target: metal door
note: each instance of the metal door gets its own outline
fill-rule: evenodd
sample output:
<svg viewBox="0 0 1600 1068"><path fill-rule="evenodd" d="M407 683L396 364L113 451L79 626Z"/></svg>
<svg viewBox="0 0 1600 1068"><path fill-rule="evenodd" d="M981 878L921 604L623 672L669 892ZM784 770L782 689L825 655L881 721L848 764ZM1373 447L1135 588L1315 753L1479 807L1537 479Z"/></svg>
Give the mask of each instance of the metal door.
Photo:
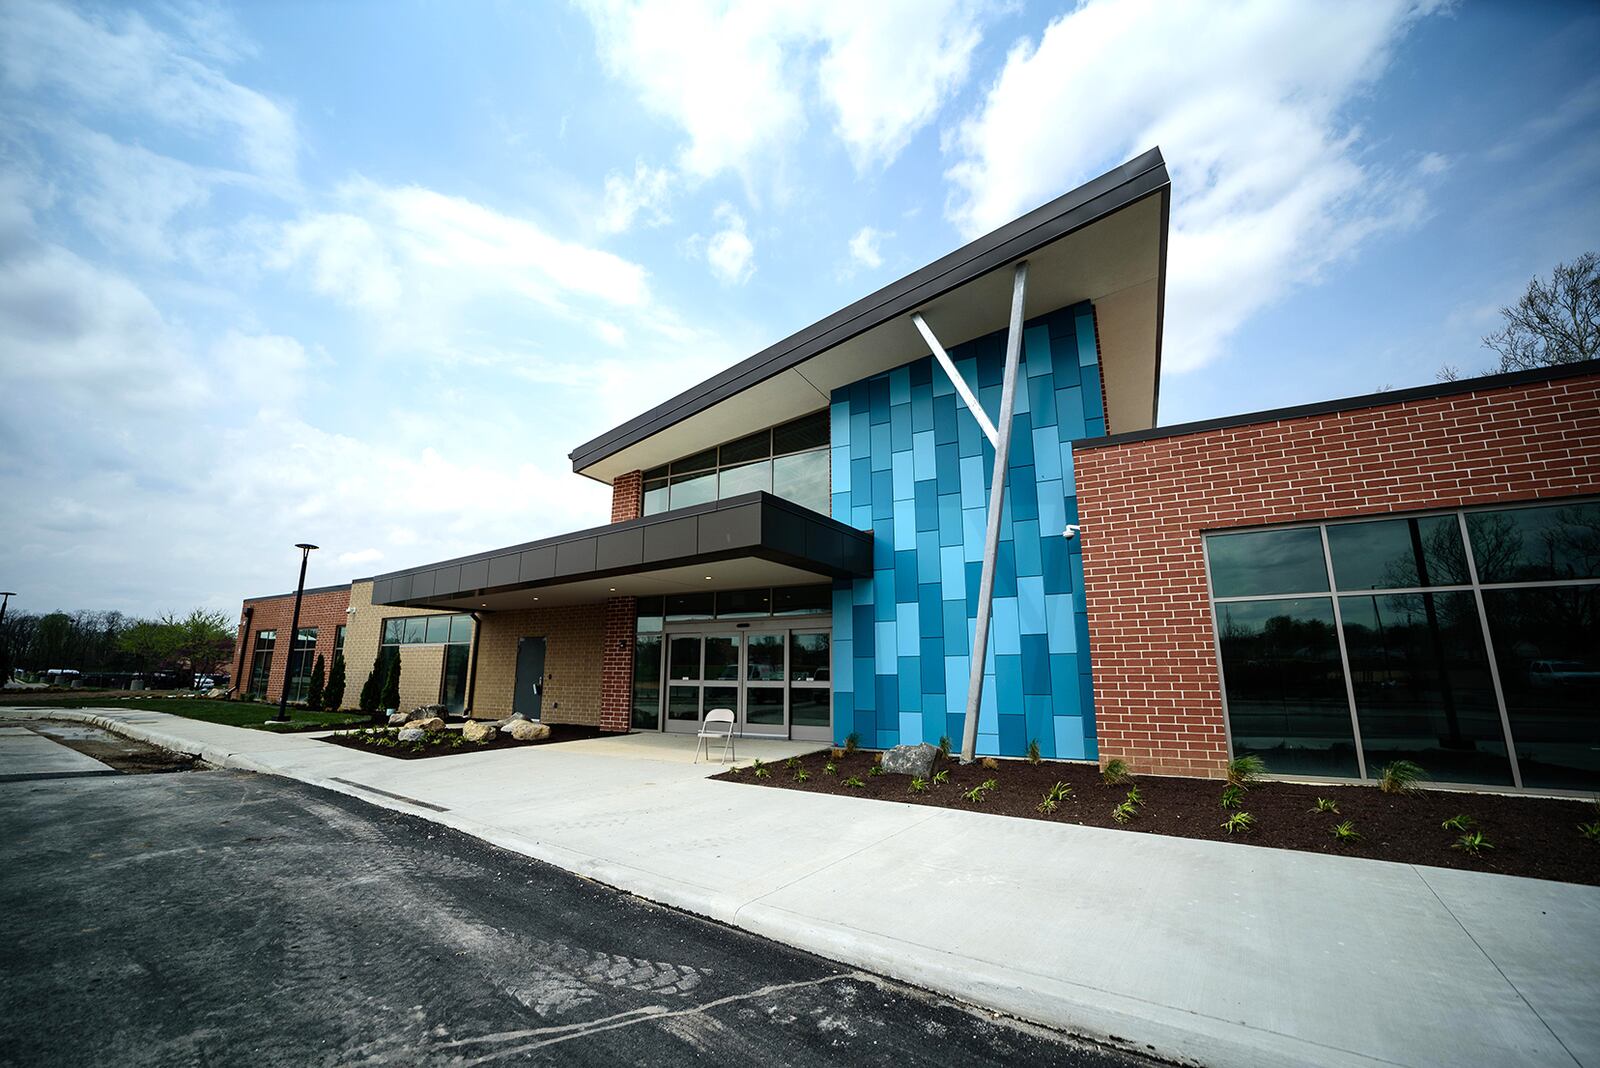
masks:
<svg viewBox="0 0 1600 1068"><path fill-rule="evenodd" d="M546 641L544 637L524 637L519 640L513 699L513 712L529 719L536 720L541 719L542 701L545 677Z"/></svg>

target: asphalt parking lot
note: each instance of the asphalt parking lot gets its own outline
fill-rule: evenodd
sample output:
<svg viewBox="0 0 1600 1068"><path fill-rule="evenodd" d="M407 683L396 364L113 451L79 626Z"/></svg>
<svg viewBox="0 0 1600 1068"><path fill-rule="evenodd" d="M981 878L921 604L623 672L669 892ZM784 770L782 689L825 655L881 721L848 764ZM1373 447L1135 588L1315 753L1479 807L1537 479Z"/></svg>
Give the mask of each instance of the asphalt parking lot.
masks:
<svg viewBox="0 0 1600 1068"><path fill-rule="evenodd" d="M0 782L7 819L0 845L0 901L9 929L0 971L0 1065L673 1064L679 1063L1136 1065L1150 1062L976 1011L606 888L426 822L287 780L228 771L199 770L177 774L121 774Z"/></svg>

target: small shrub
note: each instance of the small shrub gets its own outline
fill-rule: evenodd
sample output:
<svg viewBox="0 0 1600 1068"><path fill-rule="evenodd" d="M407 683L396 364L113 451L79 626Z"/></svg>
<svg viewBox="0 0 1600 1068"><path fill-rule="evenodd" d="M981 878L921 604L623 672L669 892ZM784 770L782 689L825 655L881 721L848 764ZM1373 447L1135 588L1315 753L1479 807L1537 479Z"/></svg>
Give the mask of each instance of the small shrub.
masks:
<svg viewBox="0 0 1600 1068"><path fill-rule="evenodd" d="M1246 833L1253 827L1256 821L1248 811L1239 811L1230 815L1221 825L1230 835L1236 833Z"/></svg>
<svg viewBox="0 0 1600 1068"><path fill-rule="evenodd" d="M938 758L941 760L948 760L950 755L952 743L949 736L941 736L938 745Z"/></svg>
<svg viewBox="0 0 1600 1068"><path fill-rule="evenodd" d="M986 780L979 785L962 794L969 802L982 803L988 794L997 788L997 780L991 778Z"/></svg>
<svg viewBox="0 0 1600 1068"><path fill-rule="evenodd" d="M1228 783L1243 790L1247 790L1258 782L1266 770L1265 762L1260 756L1248 755L1229 760L1226 773Z"/></svg>
<svg viewBox="0 0 1600 1068"><path fill-rule="evenodd" d="M912 777L908 785L908 792L916 794L925 793L928 791L929 785L927 781L918 777Z"/></svg>
<svg viewBox="0 0 1600 1068"><path fill-rule="evenodd" d="M1125 824L1137 815L1137 807L1129 801L1122 801L1112 811L1112 819L1119 824Z"/></svg>
<svg viewBox="0 0 1600 1068"><path fill-rule="evenodd" d="M860 735L856 732L852 732L846 737L844 748L846 753L854 753L859 748L860 740Z"/></svg>
<svg viewBox="0 0 1600 1068"><path fill-rule="evenodd" d="M1312 812L1326 812L1338 814L1339 810L1336 803L1333 799L1317 797Z"/></svg>
<svg viewBox="0 0 1600 1068"><path fill-rule="evenodd" d="M1241 806L1245 790L1237 785L1229 785L1221 792L1220 806L1225 809L1236 809Z"/></svg>
<svg viewBox="0 0 1600 1068"><path fill-rule="evenodd" d="M1060 802L1070 795L1071 791L1070 785L1058 781L1047 792L1041 802L1037 807L1038 811L1044 814L1049 814L1055 812L1059 806Z"/></svg>
<svg viewBox="0 0 1600 1068"><path fill-rule="evenodd" d="M1031 739L1028 744L1026 752L1026 758L1030 764L1039 765L1042 761L1039 744L1037 739Z"/></svg>
<svg viewBox="0 0 1600 1068"><path fill-rule="evenodd" d="M800 760L798 756L792 756L785 761L785 768L791 772L800 768Z"/></svg>
<svg viewBox="0 0 1600 1068"><path fill-rule="evenodd" d="M1600 819L1590 823L1581 823L1577 824L1580 834L1585 838L1591 841L1600 842Z"/></svg>
<svg viewBox="0 0 1600 1068"><path fill-rule="evenodd" d="M842 748L834 747L830 752L830 756L835 760L843 759L847 752Z"/></svg>
<svg viewBox="0 0 1600 1068"><path fill-rule="evenodd" d="M1453 847L1462 851L1468 855L1476 857L1484 851L1490 850L1494 848L1481 831L1470 831L1459 836Z"/></svg>
<svg viewBox="0 0 1600 1068"><path fill-rule="evenodd" d="M878 765L873 765L868 772L869 777L882 775L883 771L882 767Z"/></svg>
<svg viewBox="0 0 1600 1068"><path fill-rule="evenodd" d="M864 781L854 775L844 780L843 785L849 788L861 789L865 786Z"/></svg>
<svg viewBox="0 0 1600 1068"><path fill-rule="evenodd" d="M1379 789L1386 794L1407 795L1417 792L1417 783L1426 775L1424 769L1415 763L1408 760L1395 760L1384 766L1379 775Z"/></svg>
<svg viewBox="0 0 1600 1068"><path fill-rule="evenodd" d="M770 769L758 759L753 762L752 768L754 777L759 778L766 778L770 777Z"/></svg>
<svg viewBox="0 0 1600 1068"><path fill-rule="evenodd" d="M1127 782L1130 777L1130 771L1127 764L1123 760L1115 758L1108 761L1102 769L1101 774L1103 781L1108 785L1117 785Z"/></svg>
<svg viewBox="0 0 1600 1068"><path fill-rule="evenodd" d="M824 772L829 775L837 775L837 764L830 760L824 766Z"/></svg>
<svg viewBox="0 0 1600 1068"><path fill-rule="evenodd" d="M1126 796L1126 800L1137 808L1142 805L1142 794L1136 785L1130 788Z"/></svg>
<svg viewBox="0 0 1600 1068"><path fill-rule="evenodd" d="M996 759L992 757L985 757L980 760L980 766L987 770L993 770L998 769L998 763Z"/></svg>
<svg viewBox="0 0 1600 1068"><path fill-rule="evenodd" d="M941 786L945 785L949 782L950 774L948 769L943 769L934 774L932 781L933 786Z"/></svg>
<svg viewBox="0 0 1600 1068"><path fill-rule="evenodd" d="M1457 814L1441 822L1441 829L1451 831L1466 832L1475 824L1473 818L1466 814Z"/></svg>
<svg viewBox="0 0 1600 1068"><path fill-rule="evenodd" d="M796 769L793 776L795 782L802 783L809 781L810 774L802 767Z"/></svg>
<svg viewBox="0 0 1600 1068"><path fill-rule="evenodd" d="M1354 842L1363 836L1356 830L1352 821L1345 820L1332 827L1330 833L1338 842Z"/></svg>

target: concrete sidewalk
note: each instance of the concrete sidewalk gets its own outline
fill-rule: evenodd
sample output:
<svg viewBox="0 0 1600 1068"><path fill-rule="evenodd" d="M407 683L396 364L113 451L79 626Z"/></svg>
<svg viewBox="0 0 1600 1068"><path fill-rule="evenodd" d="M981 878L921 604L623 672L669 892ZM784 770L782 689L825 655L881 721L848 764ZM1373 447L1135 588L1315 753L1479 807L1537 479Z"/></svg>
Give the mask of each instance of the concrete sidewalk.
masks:
<svg viewBox="0 0 1600 1068"><path fill-rule="evenodd" d="M602 882L848 963L1059 1028L1152 1050L1168 1058L1214 1065L1600 1065L1600 888L1104 830L707 781L716 766L692 765L678 741L642 735L408 762L331 746L305 736L273 735L148 712L29 710L0 716L82 719L226 766L284 775L439 822ZM739 756L772 759L813 746L752 742Z"/></svg>
<svg viewBox="0 0 1600 1068"><path fill-rule="evenodd" d="M0 726L0 782L7 782L40 779L115 774L114 769L104 763L21 726Z"/></svg>

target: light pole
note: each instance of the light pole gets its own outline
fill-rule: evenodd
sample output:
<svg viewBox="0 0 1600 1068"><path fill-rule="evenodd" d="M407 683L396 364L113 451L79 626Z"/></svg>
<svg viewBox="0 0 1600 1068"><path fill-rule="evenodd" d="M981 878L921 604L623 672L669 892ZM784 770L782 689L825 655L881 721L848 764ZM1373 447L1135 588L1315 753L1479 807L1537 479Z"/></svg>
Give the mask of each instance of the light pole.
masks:
<svg viewBox="0 0 1600 1068"><path fill-rule="evenodd" d="M288 653L285 665L285 676L281 690L278 710L274 720L278 722L287 722L289 718L287 707L288 693L295 651L298 641L298 624L309 552L319 547L308 543L297 543L295 547L302 550L302 559L292 615Z"/></svg>

